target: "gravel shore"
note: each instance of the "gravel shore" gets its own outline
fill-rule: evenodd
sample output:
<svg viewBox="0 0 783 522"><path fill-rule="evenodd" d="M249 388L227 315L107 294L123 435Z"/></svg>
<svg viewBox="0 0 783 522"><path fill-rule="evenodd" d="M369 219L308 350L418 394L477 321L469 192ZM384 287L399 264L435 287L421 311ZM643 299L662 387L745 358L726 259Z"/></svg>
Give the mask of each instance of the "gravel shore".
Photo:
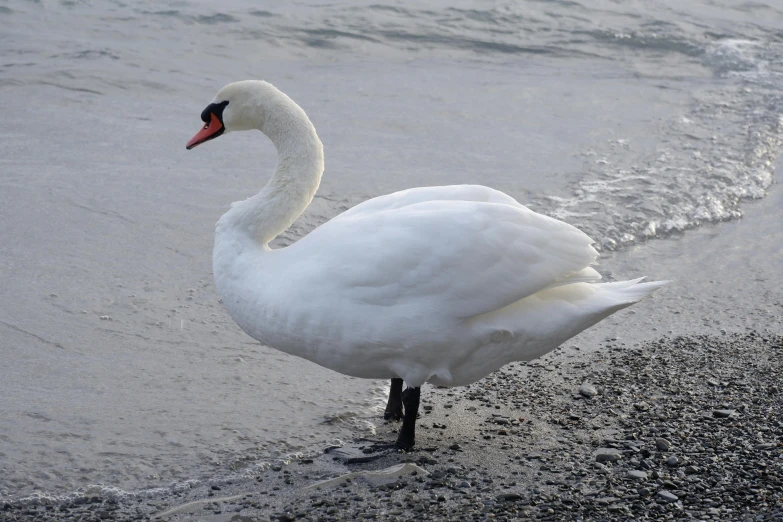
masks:
<svg viewBox="0 0 783 522"><path fill-rule="evenodd" d="M600 350L585 355L559 350L529 364L515 363L466 388L423 390L423 406L417 432L417 449L411 453L375 453L372 441L358 440L342 448L261 469L242 479L196 484L140 500L87 493L59 506L40 501L4 503L0 515L2 521L81 521L194 520L213 522L272 520L631 520L783 520L783 336L753 332L716 336L668 337L630 347L609 339ZM378 429L377 440L393 442L398 423L388 423Z"/></svg>

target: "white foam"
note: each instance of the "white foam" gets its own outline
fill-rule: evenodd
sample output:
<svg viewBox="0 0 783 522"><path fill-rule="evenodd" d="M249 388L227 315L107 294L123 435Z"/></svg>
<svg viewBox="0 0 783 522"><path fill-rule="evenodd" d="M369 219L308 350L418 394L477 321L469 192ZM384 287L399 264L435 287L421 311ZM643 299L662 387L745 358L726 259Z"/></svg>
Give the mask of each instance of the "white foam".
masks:
<svg viewBox="0 0 783 522"><path fill-rule="evenodd" d="M778 90L750 89L733 84L701 94L695 101L693 112L675 117L663 124L662 134L667 143L645 157L638 157L628 144L610 140L606 153L590 151L588 156L613 156L620 158L604 164L594 163L596 171L575 186L571 197L548 197L538 207L546 213L577 225L594 238L602 249L611 250L654 238L682 232L701 225L739 218L742 214L741 200L763 198L773 181L774 163L783 139L783 96ZM759 62L753 52L766 48L751 42L734 40L723 43L712 52L726 62L757 66ZM630 148L632 166L622 163Z"/></svg>

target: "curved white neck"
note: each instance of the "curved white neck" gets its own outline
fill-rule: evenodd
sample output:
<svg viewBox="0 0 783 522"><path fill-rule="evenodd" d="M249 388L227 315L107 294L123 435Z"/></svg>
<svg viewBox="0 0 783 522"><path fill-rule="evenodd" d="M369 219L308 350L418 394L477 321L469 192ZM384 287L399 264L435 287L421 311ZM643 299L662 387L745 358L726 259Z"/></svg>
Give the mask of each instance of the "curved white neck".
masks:
<svg viewBox="0 0 783 522"><path fill-rule="evenodd" d="M300 216L311 202L319 186L324 167L323 148L314 127L302 109L286 95L275 89L273 95L268 94L259 102L258 109L263 116L257 119L264 122L255 127L269 137L277 149L278 161L274 174L260 192L251 198L234 204L218 223L218 232L224 227L245 234L265 248L270 241L283 232Z"/></svg>

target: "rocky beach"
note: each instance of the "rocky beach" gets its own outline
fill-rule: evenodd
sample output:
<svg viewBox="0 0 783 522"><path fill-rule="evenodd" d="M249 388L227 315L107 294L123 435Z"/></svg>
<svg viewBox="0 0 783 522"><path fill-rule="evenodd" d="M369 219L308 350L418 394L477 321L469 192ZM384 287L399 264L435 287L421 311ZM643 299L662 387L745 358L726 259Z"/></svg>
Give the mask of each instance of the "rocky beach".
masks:
<svg viewBox="0 0 783 522"><path fill-rule="evenodd" d="M251 476L221 482L196 484L157 496L121 499L84 493L58 506L30 500L3 505L2 517L8 521L161 521L246 522L268 520L692 520L783 521L783 395L783 336L753 333L666 338L633 346L611 340L586 357L557 351L535 362L512 364L468 388L429 390L424 400L416 451L378 455L371 440L359 439L339 449L327 448L320 454L305 455L260 469ZM387 423L372 438L382 441L393 440L398 423Z"/></svg>

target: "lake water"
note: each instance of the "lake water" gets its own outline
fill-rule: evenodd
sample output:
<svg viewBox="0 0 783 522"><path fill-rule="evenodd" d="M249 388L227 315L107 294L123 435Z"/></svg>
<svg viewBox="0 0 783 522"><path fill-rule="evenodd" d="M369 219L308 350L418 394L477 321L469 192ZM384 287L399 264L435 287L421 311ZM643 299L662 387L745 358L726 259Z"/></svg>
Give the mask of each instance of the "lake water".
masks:
<svg viewBox="0 0 783 522"><path fill-rule="evenodd" d="M200 112L223 84L240 79L267 79L300 103L312 119L325 146L327 171L313 207L277 243L283 246L356 202L391 191L421 185L481 183L503 190L535 209L582 227L605 252L683 235L683 231L741 217L745 200L764 197L773 180L773 166L783 135L783 5L776 1L592 1L415 2L407 0L358 6L344 1L271 2L178 0L153 2L0 0L0 282L0 498L16 499L34 494L60 496L92 486L126 493L179 486L189 481L247 471L263 463L373 429L384 403L387 383L348 378L259 345L236 328L217 299L210 274L213 225L231 203L258 191L275 165L274 148L258 133L242 133L186 153L184 143L200 128Z"/></svg>

